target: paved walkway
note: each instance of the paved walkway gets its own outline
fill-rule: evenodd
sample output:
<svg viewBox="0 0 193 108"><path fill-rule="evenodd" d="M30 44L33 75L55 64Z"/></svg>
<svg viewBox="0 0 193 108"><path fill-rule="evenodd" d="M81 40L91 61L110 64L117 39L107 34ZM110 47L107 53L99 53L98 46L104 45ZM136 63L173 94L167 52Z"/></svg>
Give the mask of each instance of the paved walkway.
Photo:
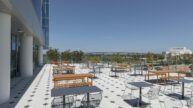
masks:
<svg viewBox="0 0 193 108"><path fill-rule="evenodd" d="M16 77L12 79L11 80L11 84L10 99L7 103L1 104L0 103L0 108L14 108L16 104L17 104L24 94L32 82L36 77L36 76L40 71L42 67L38 67L34 70L34 74L33 76L29 78L30 77L25 78L27 77Z"/></svg>

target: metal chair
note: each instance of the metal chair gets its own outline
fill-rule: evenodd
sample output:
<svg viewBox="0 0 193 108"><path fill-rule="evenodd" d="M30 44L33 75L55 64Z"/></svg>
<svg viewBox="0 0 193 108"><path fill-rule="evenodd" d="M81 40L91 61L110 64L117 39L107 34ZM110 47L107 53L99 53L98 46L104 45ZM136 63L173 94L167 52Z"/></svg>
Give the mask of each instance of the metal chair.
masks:
<svg viewBox="0 0 193 108"><path fill-rule="evenodd" d="M182 108L183 106L182 102L178 99L169 97L168 97L164 99L164 107L167 108Z"/></svg>
<svg viewBox="0 0 193 108"><path fill-rule="evenodd" d="M191 97L191 98L187 100L187 104L188 108L193 108L193 97Z"/></svg>
<svg viewBox="0 0 193 108"><path fill-rule="evenodd" d="M146 94L142 95L150 100L158 99L160 90L160 87L153 87L151 88L150 89Z"/></svg>
<svg viewBox="0 0 193 108"><path fill-rule="evenodd" d="M85 108L94 108L99 107L100 108L100 106L99 106L102 99L102 92L97 92L99 93L90 93L89 98L89 102L87 102L87 95L84 96L81 102L82 103L82 107Z"/></svg>
<svg viewBox="0 0 193 108"><path fill-rule="evenodd" d="M125 99L131 99L136 98L132 95L134 90L138 90L138 88L134 86L128 84L129 80L128 82L125 78L124 85L125 85L125 89L122 95L122 98ZM127 89L131 90L130 91L130 93L128 93L125 95Z"/></svg>
<svg viewBox="0 0 193 108"><path fill-rule="evenodd" d="M176 82L171 82L173 83L168 83L168 85L165 85L161 88L163 88L162 92L165 94L177 92L175 91L176 89L176 87L181 87L181 84ZM167 89L169 90L171 91L167 91Z"/></svg>
<svg viewBox="0 0 193 108"><path fill-rule="evenodd" d="M152 87L147 93L142 96L146 98L147 98L149 102L150 103L151 103L151 101L156 99L159 100L159 95L161 86L160 88L160 86L158 87ZM152 108L151 105L151 104L149 104L148 107L151 108Z"/></svg>
<svg viewBox="0 0 193 108"><path fill-rule="evenodd" d="M55 97L52 102L52 106L53 108L62 106L66 106L64 107L67 108L71 108L74 102L75 102L74 97L73 95L69 95L71 96L66 96L65 99L65 105L63 103L63 97Z"/></svg>
<svg viewBox="0 0 193 108"><path fill-rule="evenodd" d="M193 85L191 83L191 86L185 88L189 88L187 89L191 90L191 91L190 97L193 97Z"/></svg>

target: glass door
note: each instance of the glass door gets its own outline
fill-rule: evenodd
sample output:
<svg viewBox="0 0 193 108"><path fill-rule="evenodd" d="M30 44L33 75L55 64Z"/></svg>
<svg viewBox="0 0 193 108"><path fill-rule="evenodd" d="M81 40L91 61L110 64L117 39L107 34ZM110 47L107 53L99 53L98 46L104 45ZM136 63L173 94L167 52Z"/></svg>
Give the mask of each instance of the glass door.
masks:
<svg viewBox="0 0 193 108"><path fill-rule="evenodd" d="M20 55L19 57L20 53L20 36L16 35L12 35L11 38L11 78L15 77L20 76L19 66L20 62L19 64L19 59Z"/></svg>
<svg viewBox="0 0 193 108"><path fill-rule="evenodd" d="M12 35L11 38L11 78L15 77L16 76L17 68L17 40L15 35Z"/></svg>

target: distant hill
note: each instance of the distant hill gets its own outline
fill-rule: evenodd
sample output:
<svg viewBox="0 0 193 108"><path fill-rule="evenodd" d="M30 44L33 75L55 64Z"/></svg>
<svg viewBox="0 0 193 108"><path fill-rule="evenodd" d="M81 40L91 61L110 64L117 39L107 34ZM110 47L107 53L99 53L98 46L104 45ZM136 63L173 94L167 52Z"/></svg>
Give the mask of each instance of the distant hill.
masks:
<svg viewBox="0 0 193 108"><path fill-rule="evenodd" d="M111 55L115 54L124 55L142 55L147 53L143 53L131 52L84 52L88 55Z"/></svg>

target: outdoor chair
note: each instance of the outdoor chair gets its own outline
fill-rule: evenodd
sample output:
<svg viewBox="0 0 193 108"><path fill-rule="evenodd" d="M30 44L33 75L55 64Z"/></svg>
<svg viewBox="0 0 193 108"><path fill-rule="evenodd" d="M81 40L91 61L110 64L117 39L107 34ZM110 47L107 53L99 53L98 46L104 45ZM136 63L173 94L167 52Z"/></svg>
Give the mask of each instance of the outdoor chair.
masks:
<svg viewBox="0 0 193 108"><path fill-rule="evenodd" d="M175 92L176 88L177 87L181 87L181 84L177 82L170 82L166 84L162 87L162 93L166 94L171 93L175 93L176 91ZM169 92L167 91L166 93L166 90L171 90Z"/></svg>
<svg viewBox="0 0 193 108"><path fill-rule="evenodd" d="M152 108L151 105L151 101L153 100L157 100L155 99L159 100L159 95L161 86L160 88L160 86L158 87L151 87L147 93L142 96L146 98L147 98L149 102L149 106L147 107Z"/></svg>
<svg viewBox="0 0 193 108"><path fill-rule="evenodd" d="M189 97L191 98L187 100L187 104L188 108L193 108L193 97Z"/></svg>
<svg viewBox="0 0 193 108"><path fill-rule="evenodd" d="M143 95L145 97L149 99L150 100L158 99L160 91L160 86L158 87L151 87L147 93Z"/></svg>
<svg viewBox="0 0 193 108"><path fill-rule="evenodd" d="M61 106L65 106L65 108L71 108L74 103L75 103L74 96L72 95L68 96L66 96L65 99L65 105L63 105L63 97L62 96L60 97L55 97L52 102L52 107L55 108Z"/></svg>
<svg viewBox="0 0 193 108"><path fill-rule="evenodd" d="M174 98L170 97L166 97L164 100L164 107L167 108L182 108L183 106L182 102L178 99L175 97Z"/></svg>
<svg viewBox="0 0 193 108"><path fill-rule="evenodd" d="M171 85L171 92L174 93L175 93L176 86L177 87L181 87L181 84L180 83L176 81L172 81L172 82L167 83L170 85Z"/></svg>
<svg viewBox="0 0 193 108"><path fill-rule="evenodd" d="M136 98L132 96L134 95L132 95L134 90L138 90L138 88L127 83L130 82L126 80L124 81L125 89L122 95L123 100L124 99L131 99ZM130 93L124 94L127 92L125 91L129 89L130 91Z"/></svg>
<svg viewBox="0 0 193 108"><path fill-rule="evenodd" d="M192 85L188 87L187 88L191 90L190 98L191 97L193 97L193 85Z"/></svg>
<svg viewBox="0 0 193 108"><path fill-rule="evenodd" d="M100 106L99 106L102 99L102 93L100 92L98 93L90 93L89 98L89 104L87 101L87 95L84 96L81 102L82 103L82 107L85 108L85 107L94 108L99 107L100 108Z"/></svg>

